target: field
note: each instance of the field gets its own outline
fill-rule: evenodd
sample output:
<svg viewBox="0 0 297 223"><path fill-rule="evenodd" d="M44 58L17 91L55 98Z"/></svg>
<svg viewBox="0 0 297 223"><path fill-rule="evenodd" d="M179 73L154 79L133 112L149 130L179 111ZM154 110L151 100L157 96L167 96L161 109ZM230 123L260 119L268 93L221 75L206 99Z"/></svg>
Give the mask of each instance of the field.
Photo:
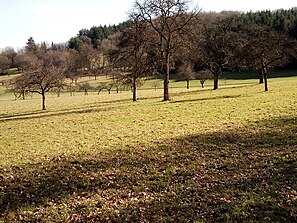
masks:
<svg viewBox="0 0 297 223"><path fill-rule="evenodd" d="M205 89L201 89L196 81L192 83L193 87L187 90L184 82L174 82L171 91L172 101L162 103L162 89L149 89L154 84L147 82L138 93L138 103L131 102L131 92L111 93L103 92L98 95L94 91L85 96L82 91L71 97L67 92L58 97L54 94L47 94L47 111L41 111L41 99L37 94L24 100L14 100L13 95L0 93L0 222L297 222L297 77L274 78L269 80L269 92L264 92L264 87L257 84L257 80L222 80L218 91L211 91L211 82L208 82Z"/></svg>

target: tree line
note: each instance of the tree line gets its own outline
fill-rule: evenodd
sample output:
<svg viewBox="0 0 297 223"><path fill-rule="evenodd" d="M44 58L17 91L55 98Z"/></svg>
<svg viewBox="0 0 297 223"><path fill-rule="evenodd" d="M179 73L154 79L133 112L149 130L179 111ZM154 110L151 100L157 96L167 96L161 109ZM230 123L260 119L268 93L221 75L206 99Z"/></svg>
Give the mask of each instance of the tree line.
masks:
<svg viewBox="0 0 297 223"><path fill-rule="evenodd" d="M80 29L76 37L72 37L68 42L68 47L72 49L79 49L84 42L81 39L81 37L88 37L94 49L98 49L102 40L106 39L110 36L114 34L122 31L131 24L131 20L128 20L117 25L113 25L105 26L107 25L101 26L94 26L89 29Z"/></svg>
<svg viewBox="0 0 297 223"><path fill-rule="evenodd" d="M267 10L263 11L253 12L241 13L238 19L244 23L249 25L254 24L259 24L267 26L276 31L280 32L284 32L288 33L288 35L292 37L297 38L297 8L293 8L288 10L281 9L274 11Z"/></svg>
<svg viewBox="0 0 297 223"><path fill-rule="evenodd" d="M9 68L18 68L23 74L13 80L13 91L23 95L27 92L34 92L42 95L42 109L45 109L45 93L52 90L59 92L65 84L65 78L69 78L74 82L83 75L92 75L96 77L103 74L112 76L112 85L117 86L121 85L131 87L133 94L133 101L137 100L137 88L145 79L153 77L162 77L164 90L163 101L171 100L169 89L169 80L172 73L178 74L179 78L188 81L199 78L203 87L204 81L210 78L214 80L213 90L218 89L220 74L225 71L256 71L259 76L259 83L264 83L264 89L268 92L268 75L271 70L293 64L296 60L297 18L297 9L255 12L242 13L225 11L220 13L206 13L191 7L187 0L158 0L137 0L129 14L129 20L118 25L93 27L89 30L82 29L65 44L48 44L44 43L36 44L32 36L28 39L26 47L19 52L15 52L12 48L5 48L0 55L0 72L4 73ZM81 88L86 90L88 86L86 82Z"/></svg>

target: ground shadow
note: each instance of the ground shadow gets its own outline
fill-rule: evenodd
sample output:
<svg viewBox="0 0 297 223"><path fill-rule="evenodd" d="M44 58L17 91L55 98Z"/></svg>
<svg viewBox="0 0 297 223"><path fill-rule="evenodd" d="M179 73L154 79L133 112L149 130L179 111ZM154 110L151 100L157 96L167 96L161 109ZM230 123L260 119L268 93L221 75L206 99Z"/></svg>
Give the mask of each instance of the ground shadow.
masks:
<svg viewBox="0 0 297 223"><path fill-rule="evenodd" d="M90 113L94 112L107 111L111 109L120 109L124 106L120 105L114 105L109 107L97 105L92 105L94 106L89 106L88 108L84 108L70 109L72 110L67 109L55 111L41 111L31 112L19 114L8 115L4 115L0 116L0 122L8 121L13 120L23 120L40 118L47 117L51 117L64 115L73 114L79 114Z"/></svg>
<svg viewBox="0 0 297 223"><path fill-rule="evenodd" d="M125 149L81 156L61 156L35 164L22 166L16 166L9 169L0 169L0 216L0 220L6 221L51 222L191 222L199 221L218 222L297 222L297 118L290 117L260 121L253 128L249 126L223 131L170 139L166 142L160 142L158 146L153 145L149 148Z"/></svg>
<svg viewBox="0 0 297 223"><path fill-rule="evenodd" d="M243 96L239 94L240 95L233 95L229 96L231 95L219 96L211 97L203 98L193 99L177 100L176 100L171 103L180 103L189 102L204 101L208 101L222 99L227 99L242 98Z"/></svg>

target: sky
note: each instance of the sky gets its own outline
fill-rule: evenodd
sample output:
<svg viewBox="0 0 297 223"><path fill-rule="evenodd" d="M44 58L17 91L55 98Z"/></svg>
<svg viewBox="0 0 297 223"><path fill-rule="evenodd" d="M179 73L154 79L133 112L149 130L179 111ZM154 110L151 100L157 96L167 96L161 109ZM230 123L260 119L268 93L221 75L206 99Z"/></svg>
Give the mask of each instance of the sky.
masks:
<svg viewBox="0 0 297 223"><path fill-rule="evenodd" d="M79 30L84 28L89 29L93 26L108 25L117 24L124 21L128 18L128 11L133 7L134 0L0 0L0 49L10 46L18 50L25 46L28 38L33 37L36 43L44 42L51 43L65 43L72 37L76 36ZM224 10L239 11L256 11L269 9L274 10L282 8L289 9L297 6L297 0L204 0L193 0L193 6L197 6L204 11L214 11L219 12Z"/></svg>

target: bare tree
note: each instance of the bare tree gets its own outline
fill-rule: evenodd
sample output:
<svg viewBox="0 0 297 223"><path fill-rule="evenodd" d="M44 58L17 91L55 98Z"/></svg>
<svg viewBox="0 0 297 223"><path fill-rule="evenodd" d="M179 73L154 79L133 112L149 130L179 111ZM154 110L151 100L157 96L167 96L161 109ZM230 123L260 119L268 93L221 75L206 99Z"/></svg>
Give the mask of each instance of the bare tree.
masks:
<svg viewBox="0 0 297 223"><path fill-rule="evenodd" d="M81 75L81 70L83 70L81 66L82 65L80 59L81 61L81 56L77 50L71 49L69 50L68 51L68 60L67 65L68 63L68 68L66 73L66 77L70 79L72 83L78 84L77 83L77 82Z"/></svg>
<svg viewBox="0 0 297 223"><path fill-rule="evenodd" d="M16 58L17 54L18 53L14 50L15 49L11 47L7 47L5 48L4 48L1 54L5 56L9 61L9 68L14 68L16 64L15 63Z"/></svg>
<svg viewBox="0 0 297 223"><path fill-rule="evenodd" d="M88 91L92 89L91 85L87 82L83 82L78 85L80 90L83 90L85 95L88 95Z"/></svg>
<svg viewBox="0 0 297 223"><path fill-rule="evenodd" d="M57 97L60 97L62 90L66 88L67 86L68 85L64 82L61 82L61 83L52 88L51 92L52 91L55 92L57 95Z"/></svg>
<svg viewBox="0 0 297 223"><path fill-rule="evenodd" d="M156 90L154 91L158 90L156 89L159 88L161 85L160 81L158 79L156 80L155 80L151 82L151 86Z"/></svg>
<svg viewBox="0 0 297 223"><path fill-rule="evenodd" d="M266 27L260 26L252 26L244 29L242 33L242 37L241 41L243 46L241 51L242 53L240 58L241 62L241 66L249 70L255 70L259 75L260 83L264 83L265 91L268 91L268 74L271 70L275 68L286 64L287 63L292 52L290 52L294 47L296 43L287 36L286 34L273 31Z"/></svg>
<svg viewBox="0 0 297 223"><path fill-rule="evenodd" d="M74 96L74 93L79 90L79 89L78 85L74 84L75 83L71 83L66 85L66 89L69 91L70 95L70 96Z"/></svg>
<svg viewBox="0 0 297 223"><path fill-rule="evenodd" d="M3 74L5 70L9 68L10 66L10 62L8 58L4 55L1 53L0 56L0 74Z"/></svg>
<svg viewBox="0 0 297 223"><path fill-rule="evenodd" d="M187 89L191 88L190 87L190 80L194 80L196 76L195 72L194 71L194 66L191 62L187 61L184 61L180 67L179 66L178 73L179 77L181 80L185 80L187 84Z"/></svg>
<svg viewBox="0 0 297 223"><path fill-rule="evenodd" d="M239 47L236 38L238 28L236 24L233 16L228 15L216 15L209 14L202 16L202 23L197 24L194 30L190 39L190 48L189 46L191 56L190 57L194 60L196 64L200 64L203 68L209 70L212 74L214 81L214 90L218 89L218 83L220 75L222 71L227 69L231 69L235 56L235 49Z"/></svg>
<svg viewBox="0 0 297 223"><path fill-rule="evenodd" d="M13 93L15 97L15 100L20 98L24 100L25 100L26 96L26 95L29 92L27 87L26 82L24 82L22 78L21 78L18 77L13 79L10 85L10 92L14 92Z"/></svg>
<svg viewBox="0 0 297 223"><path fill-rule="evenodd" d="M203 70L199 72L198 71L197 77L199 80L202 87L203 89L204 87L204 85L205 81L213 77L212 76L212 75L210 71L208 70Z"/></svg>
<svg viewBox="0 0 297 223"><path fill-rule="evenodd" d="M67 52L47 50L45 51L31 52L27 52L26 55L23 55L23 61L24 59L23 67L24 73L15 80L16 85L15 88L21 87L18 83L22 83L22 87L31 92L40 94L42 97L42 110L46 110L45 100L46 98L46 93L55 87L60 86L63 82L65 77L65 73L67 69Z"/></svg>
<svg viewBox="0 0 297 223"><path fill-rule="evenodd" d="M92 44L91 39L85 36L80 37L83 43L78 50L78 54L75 62L78 69L75 71L80 72L81 75L86 75L84 74L90 72L90 71L92 67L92 61L95 54L95 50L93 48Z"/></svg>
<svg viewBox="0 0 297 223"><path fill-rule="evenodd" d="M96 50L93 49L93 46L90 38L86 36L82 36L80 37L76 37L71 39L68 44L69 48L70 48L69 53L70 54L69 61L69 69L66 75L68 79L69 77L76 85L79 78L79 77L91 74L92 72L94 59L96 56Z"/></svg>
<svg viewBox="0 0 297 223"><path fill-rule="evenodd" d="M98 91L98 96L102 90L107 89L108 89L108 84L105 82L100 82L96 88Z"/></svg>
<svg viewBox="0 0 297 223"><path fill-rule="evenodd" d="M150 35L156 35L156 38L153 39L158 53L159 53L159 60L161 73L163 73L164 89L164 101L170 100L169 91L169 77L170 71L172 67L172 54L175 48L179 46L179 42L180 38L178 37L182 31L190 22L197 15L194 12L188 13L190 1L184 0L144 0L142 1L136 1L134 6L134 10L139 16L143 20L147 22L151 29Z"/></svg>
<svg viewBox="0 0 297 223"><path fill-rule="evenodd" d="M150 46L149 42L147 39L148 35L147 30L147 23L141 20L139 15L131 11L130 17L133 21L130 27L126 28L119 37L119 41L115 50L111 51L111 55L114 68L115 67L123 72L118 72L115 76L117 80L121 82L122 85L126 86L131 87L133 94L133 101L137 101L137 94L136 96L137 87L141 84L143 80L151 74L155 72L155 63L148 54Z"/></svg>
<svg viewBox="0 0 297 223"><path fill-rule="evenodd" d="M212 24L208 27L204 25L204 42L202 46L203 51L202 52L202 60L206 68L213 74L214 82L214 90L218 89L218 83L219 77L223 70L230 69L234 56L235 58L234 50L236 47L237 41L235 37L236 30L232 30L234 23L234 17L226 17L228 18L219 19L216 24Z"/></svg>

